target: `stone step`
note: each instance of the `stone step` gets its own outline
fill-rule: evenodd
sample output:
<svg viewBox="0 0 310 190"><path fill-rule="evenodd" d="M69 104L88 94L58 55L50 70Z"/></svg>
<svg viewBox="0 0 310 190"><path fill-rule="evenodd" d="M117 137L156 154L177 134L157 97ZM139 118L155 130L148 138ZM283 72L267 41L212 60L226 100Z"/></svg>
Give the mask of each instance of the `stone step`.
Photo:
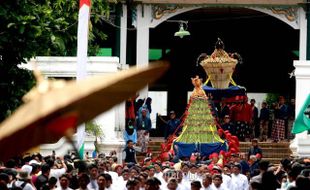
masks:
<svg viewBox="0 0 310 190"><path fill-rule="evenodd" d="M283 158L273 157L264 157L263 159L268 161L273 164L279 164L282 159ZM142 155L138 155L140 156L137 156L137 160L140 162L144 160L143 159L146 157ZM153 155L154 158L158 156L159 155L154 154L156 155Z"/></svg>
<svg viewBox="0 0 310 190"><path fill-rule="evenodd" d="M288 142L283 142L275 143L268 141L270 142L259 142L259 146L260 146L263 152L263 155L264 159L269 161L274 164L278 164L283 158L287 158L291 155L291 151L289 147L290 143ZM161 150L161 144L164 143L164 139L161 137L151 137L151 141L149 142L149 146L152 152L154 157L155 157L160 154ZM251 142L240 142L240 147L239 145L240 152L247 153L251 146ZM145 155L138 153L137 152L137 156L138 160L143 160Z"/></svg>
<svg viewBox="0 0 310 190"><path fill-rule="evenodd" d="M292 151L288 148L277 148L270 147L266 148L262 148L263 153L275 153L273 152L280 153L289 153ZM159 152L161 151L161 147L157 146L150 146L148 147L152 150L153 154L155 152ZM250 148L248 147L242 147L239 149L240 151L241 152L247 153L248 152Z"/></svg>

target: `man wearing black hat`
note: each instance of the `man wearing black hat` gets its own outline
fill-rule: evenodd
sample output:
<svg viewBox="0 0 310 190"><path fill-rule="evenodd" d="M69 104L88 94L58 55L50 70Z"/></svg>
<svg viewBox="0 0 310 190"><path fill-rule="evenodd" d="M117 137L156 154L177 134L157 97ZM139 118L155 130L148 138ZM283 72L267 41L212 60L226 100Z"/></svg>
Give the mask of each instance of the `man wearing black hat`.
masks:
<svg viewBox="0 0 310 190"><path fill-rule="evenodd" d="M179 126L181 122L180 119L176 118L176 113L174 111L170 111L169 115L170 119L167 121L166 121L159 115L158 115L159 117L166 125L164 137L166 139L175 132L175 131ZM177 134L181 131L180 127L176 133Z"/></svg>

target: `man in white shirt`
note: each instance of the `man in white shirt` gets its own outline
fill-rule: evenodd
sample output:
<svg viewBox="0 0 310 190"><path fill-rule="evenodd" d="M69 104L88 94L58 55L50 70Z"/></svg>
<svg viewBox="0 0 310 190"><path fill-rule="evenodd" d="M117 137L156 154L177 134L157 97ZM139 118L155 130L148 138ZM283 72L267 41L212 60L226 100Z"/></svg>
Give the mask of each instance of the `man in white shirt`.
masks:
<svg viewBox="0 0 310 190"><path fill-rule="evenodd" d="M158 179L162 178L163 175L160 163L156 163L155 161L154 165L155 171L154 177L158 178Z"/></svg>
<svg viewBox="0 0 310 190"><path fill-rule="evenodd" d="M244 175L240 173L241 169L241 165L238 163L237 163L233 165L232 170L232 180L231 180L233 185L236 190L248 190L249 186L247 177Z"/></svg>
<svg viewBox="0 0 310 190"><path fill-rule="evenodd" d="M170 178L167 184L167 190L177 190L178 186L178 183L176 179L174 178Z"/></svg>
<svg viewBox="0 0 310 190"><path fill-rule="evenodd" d="M102 174L104 175L106 182L106 188L107 190L111 190L115 189L112 185L113 183L111 175L107 173Z"/></svg>
<svg viewBox="0 0 310 190"><path fill-rule="evenodd" d="M65 174L64 174L59 178L60 186L55 189L57 190L72 190L74 189L69 188L69 177Z"/></svg>
<svg viewBox="0 0 310 190"><path fill-rule="evenodd" d="M98 186L97 179L99 175L98 173L98 169L97 165L93 164L91 164L88 168L90 175L90 182L87 186L87 188L92 189L98 190Z"/></svg>
<svg viewBox="0 0 310 190"><path fill-rule="evenodd" d="M177 170L176 173L177 173L176 177L177 176L178 185L177 190L190 190L190 182L186 180L183 179L183 172L181 170Z"/></svg>
<svg viewBox="0 0 310 190"><path fill-rule="evenodd" d="M202 186L201 190L214 190L214 188L212 186L212 175L209 173L207 173L203 175L202 178Z"/></svg>
<svg viewBox="0 0 310 190"><path fill-rule="evenodd" d="M213 181L212 188L215 190L228 190L223 184L222 186L223 180L223 179L221 175L219 174L215 174L213 177Z"/></svg>
<svg viewBox="0 0 310 190"><path fill-rule="evenodd" d="M228 189L233 189L233 185L231 181L231 177L230 176L223 173L222 174L222 169L218 166L213 166L212 172L217 174L221 174L222 178L222 185L220 186L224 186Z"/></svg>
<svg viewBox="0 0 310 190"><path fill-rule="evenodd" d="M66 173L67 169L67 167L64 161L64 158L62 157L57 157L55 161L51 160L48 160L47 162L51 167L50 171L49 178L54 177L57 179L57 183L56 184L58 188L60 186L60 182L59 179L62 175Z"/></svg>

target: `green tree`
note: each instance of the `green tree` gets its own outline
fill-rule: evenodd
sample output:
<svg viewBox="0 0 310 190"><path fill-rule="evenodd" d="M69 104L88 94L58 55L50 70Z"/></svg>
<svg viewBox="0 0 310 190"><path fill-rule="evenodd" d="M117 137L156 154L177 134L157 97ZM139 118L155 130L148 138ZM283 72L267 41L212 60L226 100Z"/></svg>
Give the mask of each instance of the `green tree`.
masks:
<svg viewBox="0 0 310 190"><path fill-rule="evenodd" d="M18 68L18 64L27 62L25 61L37 55L44 56L76 56L78 15L79 7L79 1L47 0L38 1L34 0L7 0L1 2L0 11L0 122L11 114L17 107L21 105L21 97L35 84L33 75L29 71ZM109 16L109 4L107 0L92 0L90 32L89 35L89 55L95 55L100 43L108 37L103 32L99 30L103 20L100 18Z"/></svg>
<svg viewBox="0 0 310 190"><path fill-rule="evenodd" d="M266 100L267 104L270 105L273 103L278 102L278 97L281 95L277 93L267 93Z"/></svg>
<svg viewBox="0 0 310 190"><path fill-rule="evenodd" d="M86 122L85 127L85 131L90 134L94 136L95 138L94 144L96 152L98 152L98 138L102 138L103 136L104 135L100 125L94 121L88 121L90 122Z"/></svg>

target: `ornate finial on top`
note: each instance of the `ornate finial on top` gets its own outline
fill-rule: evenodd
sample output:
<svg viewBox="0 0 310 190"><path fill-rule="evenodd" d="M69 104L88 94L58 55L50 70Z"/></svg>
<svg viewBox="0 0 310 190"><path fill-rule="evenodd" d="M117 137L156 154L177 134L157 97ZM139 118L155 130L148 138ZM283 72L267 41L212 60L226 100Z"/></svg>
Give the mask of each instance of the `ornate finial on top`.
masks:
<svg viewBox="0 0 310 190"><path fill-rule="evenodd" d="M219 37L215 45L215 49L224 49L224 43L223 42Z"/></svg>

